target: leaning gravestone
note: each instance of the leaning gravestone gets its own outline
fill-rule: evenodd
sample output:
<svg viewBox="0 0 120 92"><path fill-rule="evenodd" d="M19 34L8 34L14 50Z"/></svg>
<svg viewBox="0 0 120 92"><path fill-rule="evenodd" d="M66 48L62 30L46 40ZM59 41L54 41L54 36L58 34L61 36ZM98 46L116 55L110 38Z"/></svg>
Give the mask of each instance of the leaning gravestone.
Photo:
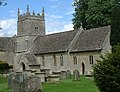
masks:
<svg viewBox="0 0 120 92"><path fill-rule="evenodd" d="M80 75L78 70L75 70L73 73L73 80L80 80Z"/></svg>
<svg viewBox="0 0 120 92"><path fill-rule="evenodd" d="M13 72L11 72L8 77L8 88L11 89L12 89L12 79L15 78L15 73Z"/></svg>
<svg viewBox="0 0 120 92"><path fill-rule="evenodd" d="M67 74L66 71L61 71L61 79L66 79L67 78Z"/></svg>
<svg viewBox="0 0 120 92"><path fill-rule="evenodd" d="M29 73L16 73L16 75L12 80L12 85L13 83L12 88L12 92L41 92L41 83L40 78L34 75L32 75Z"/></svg>
<svg viewBox="0 0 120 92"><path fill-rule="evenodd" d="M68 70L66 71L67 75L67 78L71 78L71 74L70 70Z"/></svg>

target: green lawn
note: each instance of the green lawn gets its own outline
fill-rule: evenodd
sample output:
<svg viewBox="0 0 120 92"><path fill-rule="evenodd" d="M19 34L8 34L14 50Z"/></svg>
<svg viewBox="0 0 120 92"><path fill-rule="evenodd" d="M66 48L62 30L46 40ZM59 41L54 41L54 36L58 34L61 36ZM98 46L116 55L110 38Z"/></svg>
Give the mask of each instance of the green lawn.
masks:
<svg viewBox="0 0 120 92"><path fill-rule="evenodd" d="M86 79L86 78L82 76L80 80L81 81L74 81L71 79L64 80L58 83L44 83L43 86L43 92L99 92L99 91L95 84L92 80L88 79Z"/></svg>
<svg viewBox="0 0 120 92"><path fill-rule="evenodd" d="M99 91L95 84L92 80L88 79L86 79L86 78L82 76L80 79L80 81L74 81L71 79L63 80L58 83L43 83L42 90L42 92L99 92ZM7 82L7 78L2 78L4 77L1 78L0 76L0 92L12 92L8 89Z"/></svg>
<svg viewBox="0 0 120 92"><path fill-rule="evenodd" d="M12 92L8 89L7 78L1 77L0 77L0 92Z"/></svg>

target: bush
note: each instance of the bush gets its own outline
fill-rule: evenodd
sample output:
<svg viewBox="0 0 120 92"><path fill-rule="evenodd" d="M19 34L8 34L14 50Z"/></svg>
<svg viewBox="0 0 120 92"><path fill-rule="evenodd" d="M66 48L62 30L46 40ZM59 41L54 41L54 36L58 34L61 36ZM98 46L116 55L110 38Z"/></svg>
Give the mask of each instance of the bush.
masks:
<svg viewBox="0 0 120 92"><path fill-rule="evenodd" d="M10 70L8 69L13 67L9 66L9 64L5 62L1 61L0 62L0 73L6 73Z"/></svg>
<svg viewBox="0 0 120 92"><path fill-rule="evenodd" d="M101 56L102 60L97 61L97 62L93 67L94 72L93 73L94 79L96 84L100 90L102 92L120 92L120 46L118 45L114 47L114 52L110 54L111 53L108 53L104 56L106 57Z"/></svg>

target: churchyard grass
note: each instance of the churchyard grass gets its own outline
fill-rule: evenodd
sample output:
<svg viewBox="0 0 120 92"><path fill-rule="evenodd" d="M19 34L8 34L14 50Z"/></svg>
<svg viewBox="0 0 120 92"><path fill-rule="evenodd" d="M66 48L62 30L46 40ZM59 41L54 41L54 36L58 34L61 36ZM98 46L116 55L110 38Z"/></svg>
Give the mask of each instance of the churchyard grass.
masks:
<svg viewBox="0 0 120 92"><path fill-rule="evenodd" d="M79 81L74 81L71 79L69 79L63 80L58 83L44 83L43 86L43 92L100 92L95 84L93 80L89 79L87 79L83 76L81 76Z"/></svg>
<svg viewBox="0 0 120 92"><path fill-rule="evenodd" d="M0 92L10 92L12 91L8 89L8 87L7 78L5 77L0 77Z"/></svg>
<svg viewBox="0 0 120 92"><path fill-rule="evenodd" d="M74 81L71 79L61 80L60 82L56 83L43 83L42 90L42 92L99 92L99 91L95 84L93 80L89 79L87 79L83 76L81 76L79 81ZM8 89L7 78L0 77L0 92L12 92Z"/></svg>

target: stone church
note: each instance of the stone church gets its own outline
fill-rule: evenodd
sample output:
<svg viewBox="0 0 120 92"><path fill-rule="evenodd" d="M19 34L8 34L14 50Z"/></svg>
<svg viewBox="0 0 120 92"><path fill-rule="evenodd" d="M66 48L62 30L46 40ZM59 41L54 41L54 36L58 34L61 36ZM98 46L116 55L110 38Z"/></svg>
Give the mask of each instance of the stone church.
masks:
<svg viewBox="0 0 120 92"><path fill-rule="evenodd" d="M81 74L87 75L91 75L93 68L92 70L92 65L97 62L95 60L99 60L101 55L103 55L108 52L111 52L110 39L110 30L111 30L110 26L101 27L88 30L83 30L82 28L58 33L45 35L45 18L44 9L43 7L42 14L35 14L33 10L33 13L30 13L29 8L29 6L27 6L27 12L23 14L20 14L20 10L18 9L17 33L18 34L12 37L0 37L0 61L7 61L8 63L13 65L13 68L15 72L21 72L29 70L35 70L37 71L48 70L51 75L53 72L70 71L72 74L74 70L78 70Z"/></svg>

